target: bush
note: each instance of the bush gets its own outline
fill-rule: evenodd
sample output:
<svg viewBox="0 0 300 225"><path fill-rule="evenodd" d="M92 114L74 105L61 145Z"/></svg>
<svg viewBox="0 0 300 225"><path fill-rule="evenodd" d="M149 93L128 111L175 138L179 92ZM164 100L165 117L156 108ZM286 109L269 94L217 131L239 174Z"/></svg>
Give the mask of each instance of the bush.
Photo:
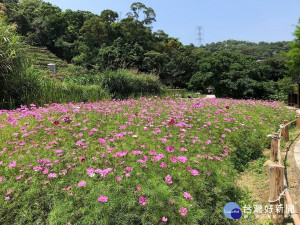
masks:
<svg viewBox="0 0 300 225"><path fill-rule="evenodd" d="M113 98L124 98L141 96L144 94L160 94L164 92L164 87L159 81L158 77L152 76L154 75L142 74L136 75L129 71L123 70L117 70L119 71L113 72L106 71L102 74L103 78L103 82L102 84L104 88L108 89L110 93Z"/></svg>
<svg viewBox="0 0 300 225"><path fill-rule="evenodd" d="M188 89L194 91L199 91L206 92L206 89L208 85L208 83L207 81L211 78L212 74L213 73L208 72L208 73L197 72L197 73L193 75L188 83Z"/></svg>

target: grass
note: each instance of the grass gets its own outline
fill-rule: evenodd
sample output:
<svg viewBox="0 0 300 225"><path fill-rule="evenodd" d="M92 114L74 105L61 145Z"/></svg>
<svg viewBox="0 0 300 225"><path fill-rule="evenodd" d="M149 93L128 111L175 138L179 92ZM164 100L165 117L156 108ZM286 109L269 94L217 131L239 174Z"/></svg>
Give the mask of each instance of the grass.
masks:
<svg viewBox="0 0 300 225"><path fill-rule="evenodd" d="M38 108L33 105L29 108L23 107L14 111L0 110L0 142L4 144L0 148L0 224L93 224L97 222L104 224L164 224L163 217L167 218L169 224L232 224L223 214L223 206L231 200L241 205L249 203L248 194L236 185L235 180L239 170L245 169L249 161L261 157L264 146L267 142L266 135L276 130L279 121L294 118L294 113L286 109L282 103L247 100L213 99L192 99L163 97L154 97L117 101L105 101L86 104L82 103L54 104ZM81 181L85 181L86 185L80 187ZM108 201L98 201L101 196Z"/></svg>

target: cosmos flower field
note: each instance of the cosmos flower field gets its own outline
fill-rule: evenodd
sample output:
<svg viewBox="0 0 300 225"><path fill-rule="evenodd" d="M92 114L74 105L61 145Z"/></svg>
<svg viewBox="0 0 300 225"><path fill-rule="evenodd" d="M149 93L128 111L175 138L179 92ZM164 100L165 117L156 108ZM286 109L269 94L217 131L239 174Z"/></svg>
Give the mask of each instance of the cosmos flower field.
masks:
<svg viewBox="0 0 300 225"><path fill-rule="evenodd" d="M293 120L295 116L294 111L288 111L282 103L266 101L219 99L191 99L164 97L154 97L120 101L108 101L93 103L53 104L38 108L34 104L28 108L24 106L15 110L0 110L0 224L224 224L229 223L222 212L225 204L230 201L239 202L243 200L243 192L235 185L235 179L238 172L243 170L249 161L259 157L268 142L266 135L277 130L281 120Z"/></svg>

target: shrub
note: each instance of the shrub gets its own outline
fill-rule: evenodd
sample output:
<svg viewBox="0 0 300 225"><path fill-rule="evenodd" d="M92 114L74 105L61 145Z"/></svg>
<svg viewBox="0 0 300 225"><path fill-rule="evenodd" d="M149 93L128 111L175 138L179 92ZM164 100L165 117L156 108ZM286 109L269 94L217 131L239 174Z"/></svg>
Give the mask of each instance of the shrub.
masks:
<svg viewBox="0 0 300 225"><path fill-rule="evenodd" d="M134 97L143 95L144 94L159 94L164 92L164 87L159 81L158 77L152 75L144 74L140 74L136 75L129 71L123 70L119 70L115 72L111 72L107 71L103 73L103 87L109 90L110 93L113 98L127 98L130 96Z"/></svg>

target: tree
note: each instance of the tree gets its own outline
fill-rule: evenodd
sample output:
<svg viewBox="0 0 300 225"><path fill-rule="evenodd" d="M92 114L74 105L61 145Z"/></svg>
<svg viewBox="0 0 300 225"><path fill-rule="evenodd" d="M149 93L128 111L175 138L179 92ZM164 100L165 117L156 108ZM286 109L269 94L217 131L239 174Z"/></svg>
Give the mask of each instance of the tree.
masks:
<svg viewBox="0 0 300 225"><path fill-rule="evenodd" d="M100 17L102 21L107 23L110 24L116 21L119 16L118 17L118 13L108 9L107 10L103 10L100 15Z"/></svg>
<svg viewBox="0 0 300 225"><path fill-rule="evenodd" d="M287 65L289 69L289 71L291 75L294 79L298 79L300 76L300 17L294 33L295 38L294 40L290 45L291 49L290 50L286 55L288 58Z"/></svg>
<svg viewBox="0 0 300 225"><path fill-rule="evenodd" d="M127 16L132 17L137 21L138 21L140 17L140 15L141 11L144 15L144 17L142 21L141 22L146 25L149 25L156 21L156 14L152 8L150 7L146 7L143 3L139 2L136 2L131 5L131 12L127 13Z"/></svg>
<svg viewBox="0 0 300 225"><path fill-rule="evenodd" d="M217 52L208 57L203 58L199 60L199 72L193 76L189 83L189 87L195 90L195 86L199 90L203 89L205 85L214 87L216 96L218 97L243 98L249 98L268 99L276 92L275 82L270 80L270 66L261 64L251 57L240 54L225 51L223 52Z"/></svg>

